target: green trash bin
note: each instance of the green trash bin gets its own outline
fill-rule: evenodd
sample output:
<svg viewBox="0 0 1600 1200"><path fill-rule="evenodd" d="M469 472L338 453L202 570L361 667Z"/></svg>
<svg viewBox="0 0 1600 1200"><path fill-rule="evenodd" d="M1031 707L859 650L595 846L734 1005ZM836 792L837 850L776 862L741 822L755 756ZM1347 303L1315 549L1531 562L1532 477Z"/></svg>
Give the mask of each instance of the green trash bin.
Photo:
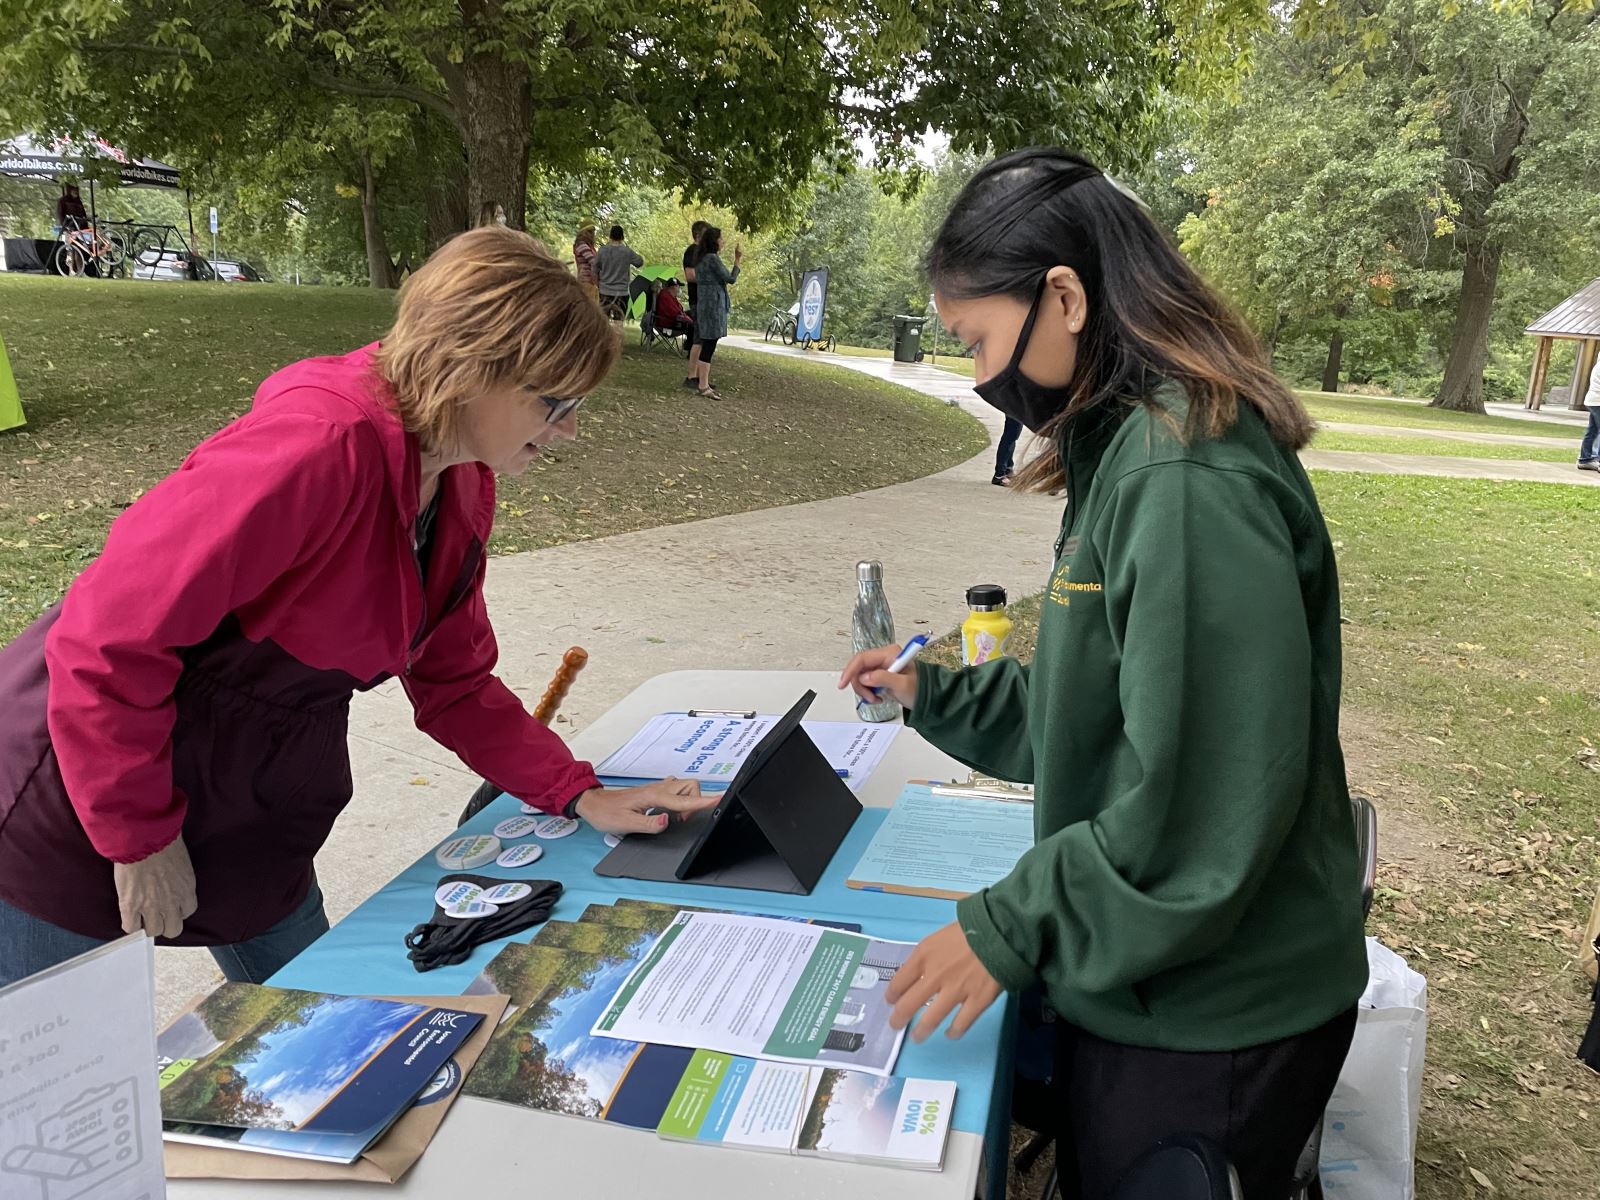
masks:
<svg viewBox="0 0 1600 1200"><path fill-rule="evenodd" d="M893 357L896 362L912 363L918 361L920 354L920 341L925 318L921 316L895 315L894 322Z"/></svg>

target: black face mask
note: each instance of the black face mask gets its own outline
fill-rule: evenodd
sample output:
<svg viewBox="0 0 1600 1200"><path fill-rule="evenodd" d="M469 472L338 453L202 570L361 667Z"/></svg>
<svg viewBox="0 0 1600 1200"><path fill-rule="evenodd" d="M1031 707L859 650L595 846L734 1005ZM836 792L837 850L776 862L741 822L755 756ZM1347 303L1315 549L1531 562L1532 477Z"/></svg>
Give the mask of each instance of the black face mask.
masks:
<svg viewBox="0 0 1600 1200"><path fill-rule="evenodd" d="M1026 352L1045 292L1048 279L1042 279L1008 365L1000 372L974 389L983 400L1007 416L1018 420L1030 431L1036 433L1065 407L1072 393L1071 386L1045 387L1022 373L1020 363Z"/></svg>

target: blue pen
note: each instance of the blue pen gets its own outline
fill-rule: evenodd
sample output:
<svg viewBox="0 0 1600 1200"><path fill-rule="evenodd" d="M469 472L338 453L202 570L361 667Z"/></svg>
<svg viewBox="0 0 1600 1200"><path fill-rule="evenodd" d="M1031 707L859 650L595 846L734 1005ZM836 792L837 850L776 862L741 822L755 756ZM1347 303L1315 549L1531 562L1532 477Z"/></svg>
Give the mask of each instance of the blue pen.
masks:
<svg viewBox="0 0 1600 1200"><path fill-rule="evenodd" d="M888 673L901 674L907 666L911 664L929 642L929 636L925 634L918 634L908 641L899 655L886 669ZM875 696L882 696L882 688L871 688Z"/></svg>

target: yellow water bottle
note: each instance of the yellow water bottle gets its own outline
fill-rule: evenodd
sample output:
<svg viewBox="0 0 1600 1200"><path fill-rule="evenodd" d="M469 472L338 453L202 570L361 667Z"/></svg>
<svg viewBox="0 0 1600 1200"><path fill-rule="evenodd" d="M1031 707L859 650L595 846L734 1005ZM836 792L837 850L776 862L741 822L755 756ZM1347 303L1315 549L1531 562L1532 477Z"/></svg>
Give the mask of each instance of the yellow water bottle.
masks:
<svg viewBox="0 0 1600 1200"><path fill-rule="evenodd" d="M991 584L970 586L965 595L971 613L961 626L964 663L969 666L983 663L1006 654L1013 623L1006 614L1006 592L1002 586Z"/></svg>

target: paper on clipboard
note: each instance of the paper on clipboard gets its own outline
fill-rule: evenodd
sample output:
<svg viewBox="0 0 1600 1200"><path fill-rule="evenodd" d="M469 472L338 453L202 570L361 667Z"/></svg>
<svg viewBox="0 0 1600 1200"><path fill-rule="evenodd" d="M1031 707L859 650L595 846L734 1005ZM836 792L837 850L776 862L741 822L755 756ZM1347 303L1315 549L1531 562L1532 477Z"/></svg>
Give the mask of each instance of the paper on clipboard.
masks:
<svg viewBox="0 0 1600 1200"><path fill-rule="evenodd" d="M615 783L657 780L669 777L698 780L708 791L727 786L753 748L780 718L762 714L753 719L712 715L694 716L683 713L667 713L651 718L626 744L596 765L595 772L603 780ZM805 721L801 726L836 771L845 772L846 783L855 791L879 765L902 726L892 723Z"/></svg>
<svg viewBox="0 0 1600 1200"><path fill-rule="evenodd" d="M958 900L998 881L1011 871L1020 857L1034 844L1033 805L993 799L936 794L925 784L908 784L847 879L848 887Z"/></svg>

